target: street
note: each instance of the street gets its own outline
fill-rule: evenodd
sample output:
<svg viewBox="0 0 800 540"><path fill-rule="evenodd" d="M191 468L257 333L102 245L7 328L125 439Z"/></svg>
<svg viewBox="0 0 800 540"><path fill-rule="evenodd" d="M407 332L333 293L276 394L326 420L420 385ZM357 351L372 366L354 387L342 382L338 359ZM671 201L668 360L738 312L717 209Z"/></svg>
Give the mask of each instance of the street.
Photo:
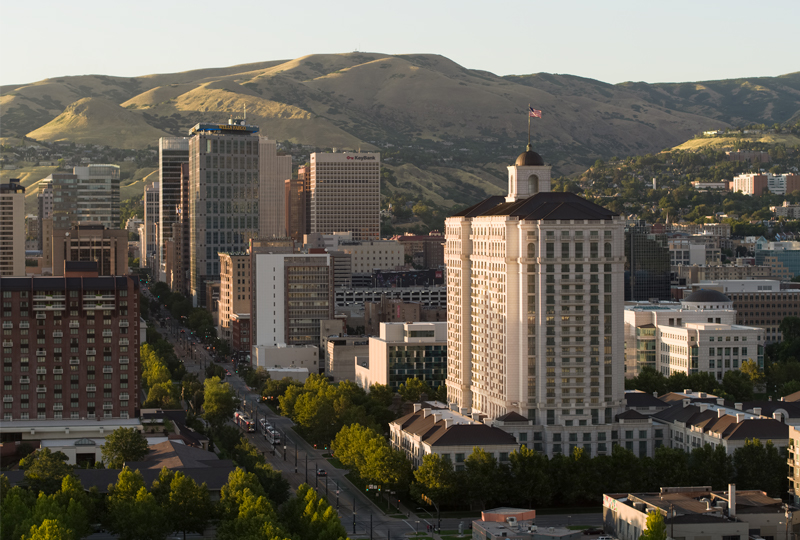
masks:
<svg viewBox="0 0 800 540"><path fill-rule="evenodd" d="M301 483L308 483L335 508L350 537L398 538L417 531L426 532L428 525L439 526L434 512L418 507L410 509L400 503L400 510L392 515L405 517L388 517L375 505L374 498L359 490L345 478L346 470L337 469L322 456L329 451L315 448L293 432L293 422L288 418L278 415L260 401L260 397L234 372L231 363L219 363L230 372L224 379L236 393L242 404L242 409L250 414L258 429L260 419L265 419L283 435L283 442L274 448L259 431L243 434L265 457L266 461L288 481L293 493ZM155 326L175 348L176 354L183 362L187 372L197 374L201 383L205 378L204 367L214 360L202 343L198 343L189 334L180 332L181 324L171 317L165 326ZM536 517L537 526L600 525L602 521L601 513L568 515L564 514ZM457 530L461 524L466 537L470 536L468 529L470 518L454 518L442 517L441 530ZM165 319L170 316L161 304L159 313ZM327 476L317 476L317 469L325 469ZM473 519L479 519L481 513L476 511Z"/></svg>

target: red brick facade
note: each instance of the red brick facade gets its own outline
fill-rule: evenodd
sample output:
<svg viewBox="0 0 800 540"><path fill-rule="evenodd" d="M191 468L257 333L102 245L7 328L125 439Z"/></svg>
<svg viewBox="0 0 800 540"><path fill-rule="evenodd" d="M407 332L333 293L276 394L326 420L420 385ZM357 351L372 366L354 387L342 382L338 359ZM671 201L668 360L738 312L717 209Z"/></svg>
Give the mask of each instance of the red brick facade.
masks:
<svg viewBox="0 0 800 540"><path fill-rule="evenodd" d="M138 416L139 360L139 325L138 280L127 276L95 277L50 277L0 278L0 294L2 305L3 414L3 420L77 418L132 418Z"/></svg>

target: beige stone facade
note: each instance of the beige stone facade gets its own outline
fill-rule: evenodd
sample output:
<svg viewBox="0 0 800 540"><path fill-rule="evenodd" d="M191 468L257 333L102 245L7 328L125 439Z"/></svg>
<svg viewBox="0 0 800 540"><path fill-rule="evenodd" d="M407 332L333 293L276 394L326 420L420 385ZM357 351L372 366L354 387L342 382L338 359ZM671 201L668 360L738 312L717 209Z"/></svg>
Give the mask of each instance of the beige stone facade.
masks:
<svg viewBox="0 0 800 540"><path fill-rule="evenodd" d="M220 338L231 342L232 338L231 318L235 314L250 314L251 300L250 255L244 252L238 253L220 253L220 285L219 316Z"/></svg>
<svg viewBox="0 0 800 540"><path fill-rule="evenodd" d="M354 240L376 240L380 238L380 153L346 153L313 153L310 157L309 208L310 228L308 232L328 234L339 231L353 233Z"/></svg>

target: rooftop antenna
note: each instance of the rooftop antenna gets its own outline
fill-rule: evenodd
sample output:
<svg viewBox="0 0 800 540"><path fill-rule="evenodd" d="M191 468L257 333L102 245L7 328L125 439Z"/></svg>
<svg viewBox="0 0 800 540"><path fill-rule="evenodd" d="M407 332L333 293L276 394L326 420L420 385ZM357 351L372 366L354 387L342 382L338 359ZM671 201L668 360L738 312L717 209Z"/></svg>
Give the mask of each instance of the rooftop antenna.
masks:
<svg viewBox="0 0 800 540"><path fill-rule="evenodd" d="M243 120L247 121L246 120L246 102L243 107L244 107L244 113Z"/></svg>

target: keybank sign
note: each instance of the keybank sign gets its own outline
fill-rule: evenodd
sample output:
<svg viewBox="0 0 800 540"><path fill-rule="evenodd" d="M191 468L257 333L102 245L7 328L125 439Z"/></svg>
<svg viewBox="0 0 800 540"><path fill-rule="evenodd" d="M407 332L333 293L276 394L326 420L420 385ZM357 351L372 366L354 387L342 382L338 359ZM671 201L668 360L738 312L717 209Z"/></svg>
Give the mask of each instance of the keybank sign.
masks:
<svg viewBox="0 0 800 540"><path fill-rule="evenodd" d="M373 161L376 160L376 156L351 156L347 155L346 158L348 160L364 161L369 160Z"/></svg>

